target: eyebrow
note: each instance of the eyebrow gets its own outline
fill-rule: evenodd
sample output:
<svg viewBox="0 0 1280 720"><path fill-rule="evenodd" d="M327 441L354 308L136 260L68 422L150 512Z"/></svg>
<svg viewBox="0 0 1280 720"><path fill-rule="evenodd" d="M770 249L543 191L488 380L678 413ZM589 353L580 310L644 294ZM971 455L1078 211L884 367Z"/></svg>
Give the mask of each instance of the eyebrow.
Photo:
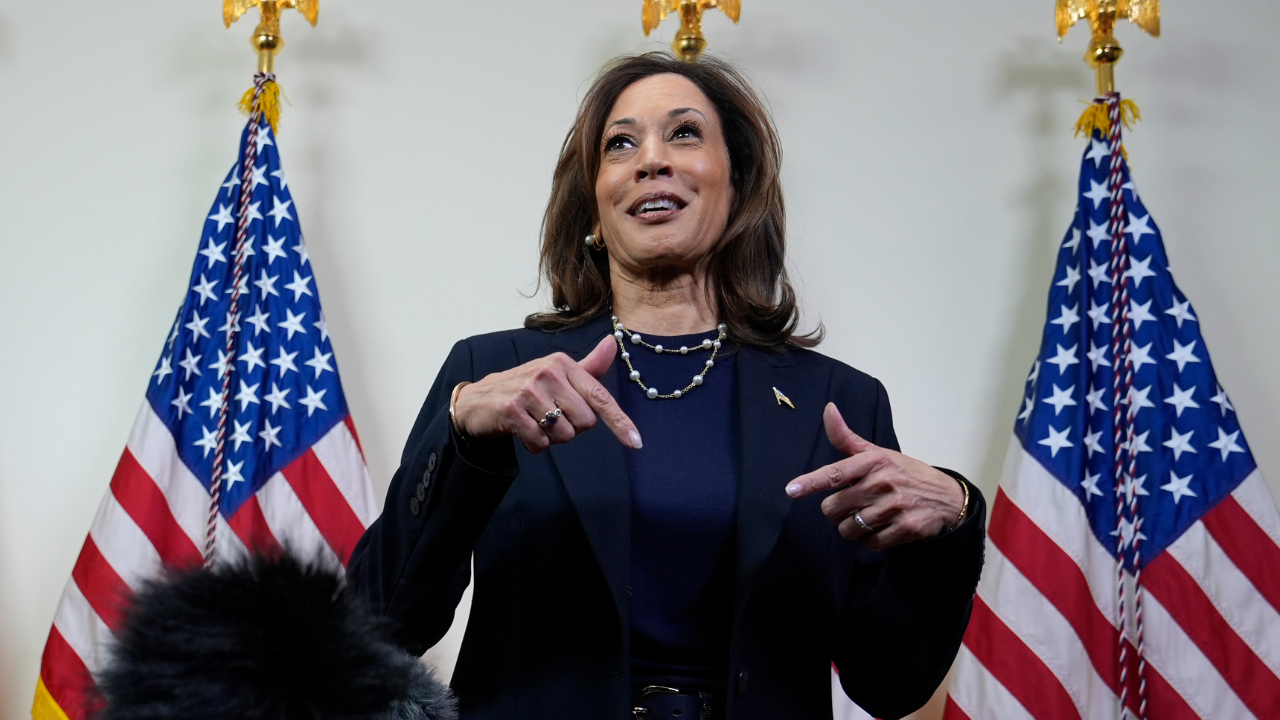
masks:
<svg viewBox="0 0 1280 720"><path fill-rule="evenodd" d="M672 110L667 114L670 119L686 113L693 112L703 117L704 121L707 120L706 116L700 111L695 108L689 107L685 107L681 108L677 108Z"/></svg>
<svg viewBox="0 0 1280 720"><path fill-rule="evenodd" d="M668 117L673 118L686 113L695 113L703 117L704 121L708 119L702 112L695 108L689 107L683 107L674 109L668 112ZM610 128L621 125L632 126L636 124L636 119L629 117L625 117L612 122L607 126Z"/></svg>

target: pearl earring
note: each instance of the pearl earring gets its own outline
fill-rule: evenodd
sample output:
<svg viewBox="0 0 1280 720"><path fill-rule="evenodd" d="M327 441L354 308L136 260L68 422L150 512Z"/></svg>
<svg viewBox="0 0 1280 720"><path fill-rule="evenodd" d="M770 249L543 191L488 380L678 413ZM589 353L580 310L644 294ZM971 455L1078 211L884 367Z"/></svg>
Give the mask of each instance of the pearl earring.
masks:
<svg viewBox="0 0 1280 720"><path fill-rule="evenodd" d="M584 246L590 247L594 245L596 241L596 236L593 234L587 234L584 239Z"/></svg>

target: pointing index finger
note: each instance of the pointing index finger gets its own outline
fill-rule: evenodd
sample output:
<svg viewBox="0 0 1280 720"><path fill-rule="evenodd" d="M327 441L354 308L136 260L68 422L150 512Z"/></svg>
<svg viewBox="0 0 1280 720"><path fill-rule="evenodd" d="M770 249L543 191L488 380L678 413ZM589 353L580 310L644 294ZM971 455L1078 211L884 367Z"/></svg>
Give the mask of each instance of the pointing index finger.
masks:
<svg viewBox="0 0 1280 720"><path fill-rule="evenodd" d="M633 449L640 449L642 445L641 437L635 425L604 386L600 382L577 363L569 363L566 374L569 382L619 440L626 446Z"/></svg>
<svg viewBox="0 0 1280 720"><path fill-rule="evenodd" d="M793 479L784 489L791 498L796 499L818 492L853 485L874 470L878 461L874 456L864 455L860 457L850 457L817 469Z"/></svg>

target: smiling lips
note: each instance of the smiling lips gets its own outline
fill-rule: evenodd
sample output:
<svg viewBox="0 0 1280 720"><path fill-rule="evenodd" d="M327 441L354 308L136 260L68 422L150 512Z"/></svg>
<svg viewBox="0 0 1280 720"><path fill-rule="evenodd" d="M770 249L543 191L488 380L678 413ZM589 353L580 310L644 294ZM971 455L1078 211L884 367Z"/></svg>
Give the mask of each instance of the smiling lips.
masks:
<svg viewBox="0 0 1280 720"><path fill-rule="evenodd" d="M627 211L630 216L651 222L665 220L686 206L686 202L674 194L668 192L647 193L638 198Z"/></svg>

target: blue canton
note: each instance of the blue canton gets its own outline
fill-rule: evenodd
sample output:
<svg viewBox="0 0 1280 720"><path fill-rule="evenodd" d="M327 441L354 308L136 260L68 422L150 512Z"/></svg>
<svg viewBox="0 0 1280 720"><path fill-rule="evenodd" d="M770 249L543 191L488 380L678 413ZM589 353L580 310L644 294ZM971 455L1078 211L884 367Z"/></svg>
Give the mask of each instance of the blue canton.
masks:
<svg viewBox="0 0 1280 720"><path fill-rule="evenodd" d="M287 181L269 124L259 125L257 159L253 170L245 264L237 317L228 317L235 260L233 254L241 189L240 163L233 167L210 209L186 296L147 391L147 400L172 434L183 462L206 487L210 487L224 368L231 373L221 508L223 515L230 518L249 497L348 415L310 262ZM225 353L228 334L239 332L238 346L232 358ZM242 163L250 130L247 125L240 141Z"/></svg>
<svg viewBox="0 0 1280 720"><path fill-rule="evenodd" d="M1131 395L1121 401L1137 407L1134 442L1138 450L1136 479L1124 489L1137 494L1139 550L1144 567L1225 496L1234 490L1256 467L1232 405L1215 376L1196 314L1172 278L1160 231L1142 203L1122 160L1124 239L1131 259L1123 278L1111 278L1109 155L1107 141L1096 130L1082 161L1077 211L1059 252L1040 352L1029 376L1014 430L1023 447L1080 499L1096 537L1118 557L1111 338L1113 318L1110 310L1113 282L1128 283L1134 376ZM1128 548L1135 527L1127 521L1120 535Z"/></svg>

